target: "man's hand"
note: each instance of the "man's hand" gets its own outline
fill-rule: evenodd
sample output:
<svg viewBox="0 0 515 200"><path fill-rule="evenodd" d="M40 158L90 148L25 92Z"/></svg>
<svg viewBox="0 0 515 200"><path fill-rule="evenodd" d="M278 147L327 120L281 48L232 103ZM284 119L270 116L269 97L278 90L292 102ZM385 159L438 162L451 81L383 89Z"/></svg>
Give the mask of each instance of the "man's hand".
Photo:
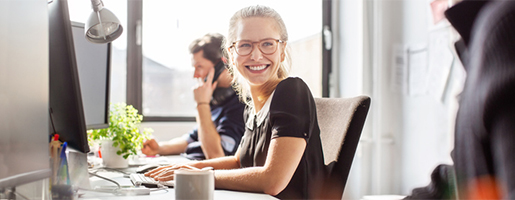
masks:
<svg viewBox="0 0 515 200"><path fill-rule="evenodd" d="M146 141L143 143L142 153L148 156L154 156L159 153L160 146L156 141L155 139L151 139Z"/></svg>
<svg viewBox="0 0 515 200"><path fill-rule="evenodd" d="M216 87L218 82L212 83L215 71L214 68L211 68L208 74L207 78L208 79L204 82L203 78L197 78L198 85L194 88L193 92L194 94L194 98L197 103L209 103L211 100L213 92L214 91Z"/></svg>

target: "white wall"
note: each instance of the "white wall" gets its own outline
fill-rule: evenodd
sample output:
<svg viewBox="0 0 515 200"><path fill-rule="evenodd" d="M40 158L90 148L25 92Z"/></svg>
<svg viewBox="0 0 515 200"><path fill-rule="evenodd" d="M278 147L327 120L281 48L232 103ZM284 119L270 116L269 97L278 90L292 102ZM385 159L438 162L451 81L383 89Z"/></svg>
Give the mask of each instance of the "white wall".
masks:
<svg viewBox="0 0 515 200"><path fill-rule="evenodd" d="M145 122L141 124L141 128L149 128L153 129L152 137L156 139L158 141L166 141L183 135L190 132L192 129L196 127L196 122Z"/></svg>
<svg viewBox="0 0 515 200"><path fill-rule="evenodd" d="M359 199L364 195L393 194L409 195L413 188L427 185L430 180L430 174L436 165L444 163L451 163L450 154L453 144L454 113L457 108L455 96L461 88L461 82L464 78L461 67L456 59L450 70L449 82L443 96L439 98L429 94L412 95L408 92L403 93L393 90L391 86L393 67L394 46L399 45L412 48L419 46L426 46L426 54L431 49L441 52L443 47L433 47L436 42L433 38L435 31L441 30L448 35L448 47L452 49L452 44L455 38L450 27L437 29L433 26L428 0L374 0L360 1L344 0L339 2L339 59L340 93L342 97L366 94L371 96L372 103L346 189L346 198Z"/></svg>

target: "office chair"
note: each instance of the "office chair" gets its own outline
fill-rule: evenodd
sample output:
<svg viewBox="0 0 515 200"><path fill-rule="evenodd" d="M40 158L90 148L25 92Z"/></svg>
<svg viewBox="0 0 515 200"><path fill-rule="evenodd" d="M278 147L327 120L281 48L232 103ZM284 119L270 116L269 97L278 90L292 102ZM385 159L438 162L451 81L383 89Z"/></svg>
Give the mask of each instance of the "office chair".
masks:
<svg viewBox="0 0 515 200"><path fill-rule="evenodd" d="M324 156L324 159L328 174L324 182L324 190L319 194L321 198L326 199L334 198L341 199L342 197L354 156L370 105L371 101L370 97L366 96L359 96L351 98L315 98L319 128L320 128L320 134Z"/></svg>

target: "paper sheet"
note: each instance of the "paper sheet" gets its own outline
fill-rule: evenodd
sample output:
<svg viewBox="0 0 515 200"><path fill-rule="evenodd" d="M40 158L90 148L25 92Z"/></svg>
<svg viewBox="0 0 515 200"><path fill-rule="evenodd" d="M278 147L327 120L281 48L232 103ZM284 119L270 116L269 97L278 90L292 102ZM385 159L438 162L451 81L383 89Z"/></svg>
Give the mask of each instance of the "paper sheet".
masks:
<svg viewBox="0 0 515 200"><path fill-rule="evenodd" d="M451 68L454 58L451 51L450 34L449 28L443 28L429 32L429 43L428 48L429 64L427 82L428 93L439 101L443 101L445 91L449 77L450 72Z"/></svg>
<svg viewBox="0 0 515 200"><path fill-rule="evenodd" d="M413 45L409 47L407 52L408 54L408 73L409 71L408 84L409 82L408 89L409 95L415 96L422 95L426 94L427 90L426 85L427 87L427 71L428 61L427 44L419 44L417 45Z"/></svg>
<svg viewBox="0 0 515 200"><path fill-rule="evenodd" d="M392 66L390 81L390 87L391 91L398 93L405 94L407 93L408 81L407 57L407 48L402 45L394 45L393 49Z"/></svg>

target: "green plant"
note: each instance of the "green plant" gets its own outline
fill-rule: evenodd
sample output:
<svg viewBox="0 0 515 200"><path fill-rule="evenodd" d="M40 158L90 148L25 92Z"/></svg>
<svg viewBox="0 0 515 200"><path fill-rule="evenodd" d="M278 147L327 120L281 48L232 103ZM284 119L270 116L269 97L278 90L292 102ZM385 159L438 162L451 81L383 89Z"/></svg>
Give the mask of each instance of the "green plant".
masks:
<svg viewBox="0 0 515 200"><path fill-rule="evenodd" d="M102 140L113 140L113 147L119 147L120 149L116 154L121 155L126 159L131 155L136 155L138 151L142 146L144 140L148 139L153 130L149 128L145 128L142 132L139 127L144 116L138 114L138 110L131 105L127 105L124 103L117 103L115 104L111 103L109 115L109 127L104 129L98 129L88 130L88 140L90 144Z"/></svg>

